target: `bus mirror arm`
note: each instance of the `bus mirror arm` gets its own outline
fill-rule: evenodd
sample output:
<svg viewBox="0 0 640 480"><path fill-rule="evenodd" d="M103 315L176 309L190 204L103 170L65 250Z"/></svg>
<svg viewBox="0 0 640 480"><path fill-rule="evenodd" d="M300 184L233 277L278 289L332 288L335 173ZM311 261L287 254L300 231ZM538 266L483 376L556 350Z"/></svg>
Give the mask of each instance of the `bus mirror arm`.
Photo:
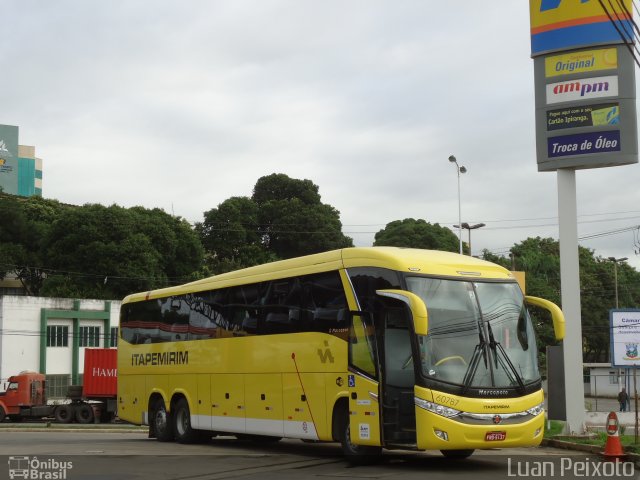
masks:
<svg viewBox="0 0 640 480"><path fill-rule="evenodd" d="M428 319L427 308L424 301L414 293L403 290L389 289L377 290L376 294L380 296L391 298L401 301L408 306L412 314L415 333L418 335L427 335L428 331Z"/></svg>
<svg viewBox="0 0 640 480"><path fill-rule="evenodd" d="M565 320L564 315L560 308L554 303L538 297L529 296L525 296L526 303L542 308L550 312L552 318L555 336L556 340L560 340L564 339L565 333Z"/></svg>

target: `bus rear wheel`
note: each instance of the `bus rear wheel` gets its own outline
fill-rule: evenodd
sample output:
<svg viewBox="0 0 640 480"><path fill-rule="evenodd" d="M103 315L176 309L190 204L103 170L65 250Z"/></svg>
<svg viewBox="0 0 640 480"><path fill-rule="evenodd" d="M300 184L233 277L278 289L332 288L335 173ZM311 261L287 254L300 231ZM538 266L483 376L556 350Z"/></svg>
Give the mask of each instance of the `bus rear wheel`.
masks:
<svg viewBox="0 0 640 480"><path fill-rule="evenodd" d="M163 400L159 399L154 405L152 416L153 430L158 441L165 442L169 442L174 440L174 428L171 416L167 411Z"/></svg>
<svg viewBox="0 0 640 480"><path fill-rule="evenodd" d="M185 398L181 398L176 404L173 414L174 420L174 426L175 438L177 442L185 444L197 443L204 438L201 431L192 428L191 423L190 409L187 401Z"/></svg>
<svg viewBox="0 0 640 480"><path fill-rule="evenodd" d="M349 414L348 410L343 410L340 414L341 416L340 425L340 440L343 452L348 461L353 464L360 465L372 463L379 460L382 451L381 447L357 445L351 442Z"/></svg>
<svg viewBox="0 0 640 480"><path fill-rule="evenodd" d="M470 457L474 453L474 449L461 449L459 450L441 450L441 452L445 457L455 459L464 459Z"/></svg>

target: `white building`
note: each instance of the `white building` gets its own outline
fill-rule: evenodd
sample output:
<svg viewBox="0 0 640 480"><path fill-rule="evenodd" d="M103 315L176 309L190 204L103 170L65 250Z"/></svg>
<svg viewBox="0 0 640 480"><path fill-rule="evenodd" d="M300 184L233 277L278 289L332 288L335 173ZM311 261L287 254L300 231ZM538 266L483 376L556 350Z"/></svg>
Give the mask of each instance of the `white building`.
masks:
<svg viewBox="0 0 640 480"><path fill-rule="evenodd" d="M584 368L588 370L588 378L585 379L585 395L595 397L607 397L616 398L622 387L624 387L628 393L633 391L633 369L613 367L610 363L585 363ZM640 382L640 374L637 381Z"/></svg>
<svg viewBox="0 0 640 480"><path fill-rule="evenodd" d="M9 377L25 370L36 371L47 375L47 389L49 398L64 397L68 384L81 384L84 361L84 349L88 347L116 347L121 301L85 300L4 295L0 297L0 387L2 387Z"/></svg>

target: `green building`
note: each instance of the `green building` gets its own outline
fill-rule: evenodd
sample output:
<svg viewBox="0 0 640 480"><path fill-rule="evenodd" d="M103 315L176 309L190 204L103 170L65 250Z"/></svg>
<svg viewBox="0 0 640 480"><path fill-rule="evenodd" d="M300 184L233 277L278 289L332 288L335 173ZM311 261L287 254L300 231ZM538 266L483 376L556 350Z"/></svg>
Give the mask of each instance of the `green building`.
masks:
<svg viewBox="0 0 640 480"><path fill-rule="evenodd" d="M19 145L19 130L18 126L0 125L0 187L1 191L8 194L24 196L42 196L42 160L35 157L35 147Z"/></svg>

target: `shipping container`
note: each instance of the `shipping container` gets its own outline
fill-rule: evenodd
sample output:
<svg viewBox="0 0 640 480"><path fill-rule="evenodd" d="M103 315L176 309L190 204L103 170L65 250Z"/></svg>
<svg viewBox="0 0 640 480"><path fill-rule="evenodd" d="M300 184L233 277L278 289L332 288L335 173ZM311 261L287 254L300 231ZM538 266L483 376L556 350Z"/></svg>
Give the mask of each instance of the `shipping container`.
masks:
<svg viewBox="0 0 640 480"><path fill-rule="evenodd" d="M117 390L117 349L97 349L85 349L84 354L83 396L88 398L107 397L115 397Z"/></svg>

